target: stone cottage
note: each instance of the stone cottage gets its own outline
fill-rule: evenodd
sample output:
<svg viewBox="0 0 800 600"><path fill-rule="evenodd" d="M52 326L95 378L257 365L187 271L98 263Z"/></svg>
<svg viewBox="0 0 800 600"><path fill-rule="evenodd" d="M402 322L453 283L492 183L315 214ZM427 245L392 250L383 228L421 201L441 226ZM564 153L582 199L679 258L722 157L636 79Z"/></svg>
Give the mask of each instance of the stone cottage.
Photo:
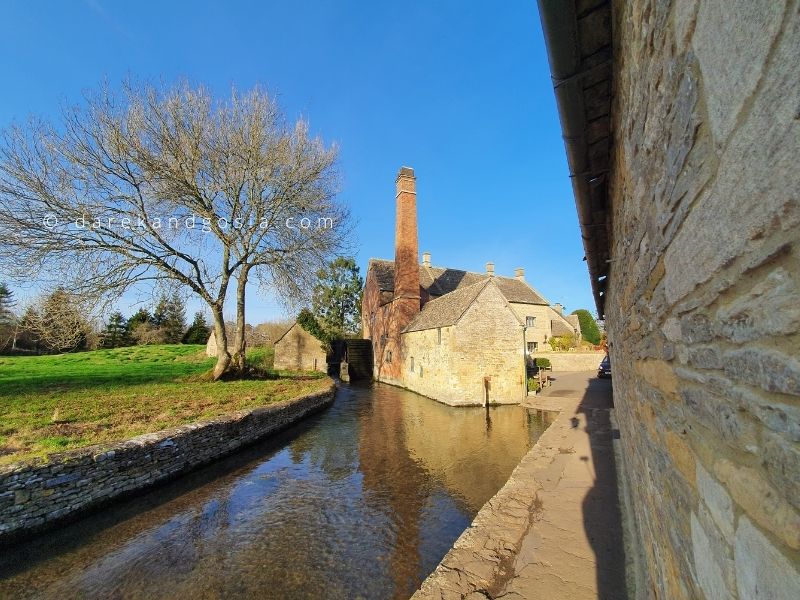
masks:
<svg viewBox="0 0 800 600"><path fill-rule="evenodd" d="M523 269L517 269L514 278L495 275L493 263L488 262L484 274L432 266L429 252L423 253L423 261L419 262L414 170L404 166L397 176L395 261L372 259L369 263L362 306L363 336L373 341L374 379L405 387L451 405L471 405L488 403L519 403L526 395L526 356L539 350L552 335L581 334L576 316L565 317L560 305L551 306L525 279Z"/></svg>
<svg viewBox="0 0 800 600"><path fill-rule="evenodd" d="M294 370L327 372L327 352L322 342L307 331L296 321L281 337L276 340L274 347L274 368L282 370Z"/></svg>
<svg viewBox="0 0 800 600"><path fill-rule="evenodd" d="M800 3L796 0L538 0L589 271L599 314L605 319L612 362L615 413L623 462L621 476L628 536L626 555L634 571L631 598L678 599L800 599L800 258L800 77Z"/></svg>

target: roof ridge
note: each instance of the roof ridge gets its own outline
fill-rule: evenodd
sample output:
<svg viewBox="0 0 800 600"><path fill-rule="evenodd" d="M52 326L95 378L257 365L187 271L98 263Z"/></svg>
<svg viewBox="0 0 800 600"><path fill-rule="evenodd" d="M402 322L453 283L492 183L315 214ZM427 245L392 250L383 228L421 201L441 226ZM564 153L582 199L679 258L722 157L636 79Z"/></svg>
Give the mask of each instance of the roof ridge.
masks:
<svg viewBox="0 0 800 600"><path fill-rule="evenodd" d="M491 283L495 286L503 298L507 300L502 292L492 280L492 277L487 277L486 279L465 287L466 290L480 285L481 289L477 291L470 301L466 305L455 321L456 325L466 313L479 296L483 289Z"/></svg>

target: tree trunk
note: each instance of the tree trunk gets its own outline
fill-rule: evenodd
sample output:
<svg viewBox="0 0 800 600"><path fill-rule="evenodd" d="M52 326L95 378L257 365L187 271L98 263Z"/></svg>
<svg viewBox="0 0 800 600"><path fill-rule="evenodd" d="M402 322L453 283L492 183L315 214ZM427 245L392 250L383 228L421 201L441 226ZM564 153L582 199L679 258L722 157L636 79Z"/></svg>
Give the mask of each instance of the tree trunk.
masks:
<svg viewBox="0 0 800 600"><path fill-rule="evenodd" d="M227 373L231 364L231 356L228 350L228 342L223 313L221 307L212 307L212 313L214 320L214 329L215 339L217 346L217 361L213 369L213 378L215 381L220 379L223 375Z"/></svg>
<svg viewBox="0 0 800 600"><path fill-rule="evenodd" d="M246 362L245 313L245 294L249 268L243 266L238 279L237 285L236 320L237 326L233 344L234 352L232 360L232 369L240 373L245 372Z"/></svg>

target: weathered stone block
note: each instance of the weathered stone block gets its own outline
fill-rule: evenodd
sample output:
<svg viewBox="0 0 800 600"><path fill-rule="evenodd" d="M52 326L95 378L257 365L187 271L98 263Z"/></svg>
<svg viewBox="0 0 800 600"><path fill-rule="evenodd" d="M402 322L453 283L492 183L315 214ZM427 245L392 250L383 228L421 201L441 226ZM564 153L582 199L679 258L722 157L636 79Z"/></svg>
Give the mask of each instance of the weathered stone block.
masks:
<svg viewBox="0 0 800 600"><path fill-rule="evenodd" d="M741 599L754 600L795 600L800 597L800 574L797 569L750 521L746 516L739 519L735 540L734 554L738 592Z"/></svg>

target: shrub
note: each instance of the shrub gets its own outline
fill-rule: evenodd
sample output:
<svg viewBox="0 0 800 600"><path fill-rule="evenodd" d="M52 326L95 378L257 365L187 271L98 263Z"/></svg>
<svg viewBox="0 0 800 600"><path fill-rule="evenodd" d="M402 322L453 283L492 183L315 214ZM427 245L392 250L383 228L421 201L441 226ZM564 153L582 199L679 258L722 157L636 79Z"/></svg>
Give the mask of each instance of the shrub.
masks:
<svg viewBox="0 0 800 600"><path fill-rule="evenodd" d="M576 339L574 335L563 335L561 336L553 336L549 338L548 342L551 346L554 351L566 351L576 346Z"/></svg>
<svg viewBox="0 0 800 600"><path fill-rule="evenodd" d="M551 362L548 358L540 357L535 359L535 365L540 368L550 368L551 366Z"/></svg>

